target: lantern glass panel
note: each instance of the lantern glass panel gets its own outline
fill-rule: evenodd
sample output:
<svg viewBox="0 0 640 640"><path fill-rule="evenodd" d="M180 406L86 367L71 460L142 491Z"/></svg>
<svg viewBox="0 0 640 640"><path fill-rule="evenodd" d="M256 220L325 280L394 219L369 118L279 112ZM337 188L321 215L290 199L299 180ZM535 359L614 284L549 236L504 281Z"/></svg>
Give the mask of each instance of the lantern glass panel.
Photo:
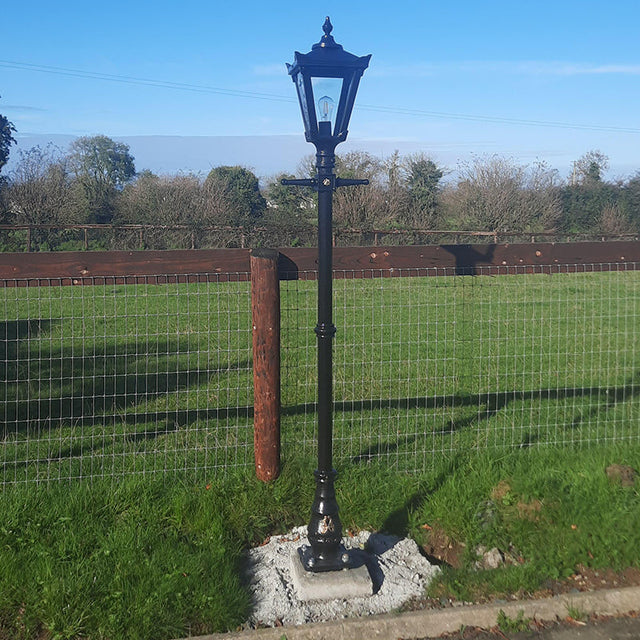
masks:
<svg viewBox="0 0 640 640"><path fill-rule="evenodd" d="M342 90L343 78L311 77L317 122L329 122L332 130L335 125Z"/></svg>
<svg viewBox="0 0 640 640"><path fill-rule="evenodd" d="M295 77L299 98L300 106L302 110L303 119L305 126L309 126L310 120L308 109L308 104L305 86L304 78L302 74L298 73Z"/></svg>

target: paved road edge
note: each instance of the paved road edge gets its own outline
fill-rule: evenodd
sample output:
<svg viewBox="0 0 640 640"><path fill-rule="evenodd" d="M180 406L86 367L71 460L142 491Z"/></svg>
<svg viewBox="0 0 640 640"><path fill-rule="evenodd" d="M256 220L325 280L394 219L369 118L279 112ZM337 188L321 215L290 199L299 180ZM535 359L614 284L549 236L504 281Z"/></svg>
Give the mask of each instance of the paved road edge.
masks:
<svg viewBox="0 0 640 640"><path fill-rule="evenodd" d="M433 637L459 630L462 626L475 626L487 629L496 626L498 614L502 610L509 618L515 618L522 612L523 617L546 621L565 618L570 608L586 615L619 615L640 610L640 586L560 595L546 599L517 601L456 607L438 610L423 610L398 614L389 614L288 627L270 628L193 637L188 640L392 640Z"/></svg>

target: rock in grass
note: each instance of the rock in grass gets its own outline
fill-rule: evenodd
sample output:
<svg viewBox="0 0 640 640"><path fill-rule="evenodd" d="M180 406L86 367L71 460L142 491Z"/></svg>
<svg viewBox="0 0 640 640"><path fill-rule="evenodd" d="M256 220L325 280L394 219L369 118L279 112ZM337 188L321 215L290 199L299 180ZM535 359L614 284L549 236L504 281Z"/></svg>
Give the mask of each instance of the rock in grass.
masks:
<svg viewBox="0 0 640 640"><path fill-rule="evenodd" d="M505 559L503 554L496 546L488 550L483 545L479 545L475 551L479 559L475 564L475 568L478 570L491 570L499 568L505 564Z"/></svg>

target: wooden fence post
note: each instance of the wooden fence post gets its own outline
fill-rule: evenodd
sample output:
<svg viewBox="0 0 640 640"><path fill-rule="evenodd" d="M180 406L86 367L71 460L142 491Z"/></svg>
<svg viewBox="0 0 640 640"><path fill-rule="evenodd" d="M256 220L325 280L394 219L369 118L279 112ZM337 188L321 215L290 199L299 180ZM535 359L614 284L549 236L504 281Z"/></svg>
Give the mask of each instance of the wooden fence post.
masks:
<svg viewBox="0 0 640 640"><path fill-rule="evenodd" d="M278 252L274 250L253 249L250 256L253 342L254 418L255 469L258 479L266 482L277 478L280 472L280 301L278 271L277 267Z"/></svg>

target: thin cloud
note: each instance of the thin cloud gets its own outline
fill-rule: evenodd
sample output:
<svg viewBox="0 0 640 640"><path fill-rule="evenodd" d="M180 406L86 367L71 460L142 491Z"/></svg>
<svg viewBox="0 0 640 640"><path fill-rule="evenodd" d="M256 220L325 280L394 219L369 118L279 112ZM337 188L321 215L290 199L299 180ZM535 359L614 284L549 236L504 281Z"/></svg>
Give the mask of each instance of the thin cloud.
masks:
<svg viewBox="0 0 640 640"><path fill-rule="evenodd" d="M9 110L20 113L32 113L36 112L38 113L43 112L47 112L48 110L44 108L30 106L24 105L1 105L1 108L5 110Z"/></svg>
<svg viewBox="0 0 640 640"><path fill-rule="evenodd" d="M421 63L409 65L384 65L372 66L369 74L381 77L431 77L444 74L449 75L456 73L515 75L564 76L593 75L640 75L640 64L592 64L555 61L469 61L447 61L436 63Z"/></svg>
<svg viewBox="0 0 640 640"><path fill-rule="evenodd" d="M282 76L286 71L286 67L284 63L272 63L274 64L262 65L258 65L253 68L254 75L271 77L276 76Z"/></svg>
<svg viewBox="0 0 640 640"><path fill-rule="evenodd" d="M640 75L640 64L593 64L577 63L555 62L529 62L519 64L522 72L543 75L559 75L563 76L586 75Z"/></svg>

